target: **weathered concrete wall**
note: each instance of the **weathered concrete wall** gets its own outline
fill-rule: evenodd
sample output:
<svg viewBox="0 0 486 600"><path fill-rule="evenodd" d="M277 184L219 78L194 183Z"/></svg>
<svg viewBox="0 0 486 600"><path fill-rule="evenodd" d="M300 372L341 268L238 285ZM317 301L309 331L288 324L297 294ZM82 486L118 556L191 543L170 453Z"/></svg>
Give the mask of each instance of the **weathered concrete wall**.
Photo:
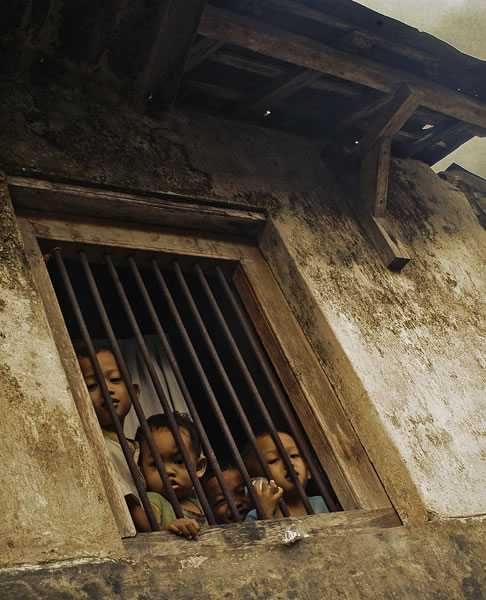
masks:
<svg viewBox="0 0 486 600"><path fill-rule="evenodd" d="M138 190L179 192L244 205L267 207L272 220L261 246L289 301L311 341L396 508L405 521L419 521L427 518L486 513L486 445L484 403L486 340L484 256L486 249L486 234L464 196L420 163L397 160L392 171L389 209L392 222L413 260L400 274L386 271L352 214L346 196L356 191L346 181L338 183L339 168L324 164L317 144L287 135L203 116L175 112L162 123L125 112L122 106L107 110L60 88L52 94L30 94L10 86L7 102L13 109L2 125L3 146L0 158L7 172Z"/></svg>
<svg viewBox="0 0 486 600"><path fill-rule="evenodd" d="M36 288L25 256L4 180L0 184L0 387L2 391L2 405L0 423L0 436L2 440L2 460L0 464L0 502L2 509L0 516L0 565L35 562L76 557L120 555L122 548L109 504L82 427L46 318L43 305Z"/></svg>
<svg viewBox="0 0 486 600"><path fill-rule="evenodd" d="M370 600L399 598L403 600L483 600L486 596L486 540L483 521L471 519L456 520L389 529L361 529L349 531L327 525L333 515L321 515L306 518L310 537L289 546L282 543L280 533L286 522L253 523L205 529L198 542L187 542L165 531L159 534L144 534L126 544L129 557L124 560L53 565L42 568L13 570L0 573L0 595L5 600L52 598L84 600L105 600L113 598L139 600L148 598L190 600L224 599L233 600L313 600L317 599Z"/></svg>

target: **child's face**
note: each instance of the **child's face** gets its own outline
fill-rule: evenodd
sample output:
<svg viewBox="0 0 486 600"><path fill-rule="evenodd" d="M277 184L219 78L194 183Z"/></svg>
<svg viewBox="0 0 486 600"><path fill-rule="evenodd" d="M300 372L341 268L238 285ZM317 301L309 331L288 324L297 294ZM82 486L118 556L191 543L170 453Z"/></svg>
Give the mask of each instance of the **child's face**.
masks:
<svg viewBox="0 0 486 600"><path fill-rule="evenodd" d="M274 480L284 491L284 496L295 494L296 490L295 486L289 474L273 440L268 433L257 438L257 442ZM307 466L302 457L292 437L285 433L279 432L280 439L288 455L300 482L304 488L311 476ZM256 456L252 453L251 461L251 466L256 473L263 476L262 468Z"/></svg>
<svg viewBox="0 0 486 600"><path fill-rule="evenodd" d="M232 496L242 520L244 520L252 506L250 497L247 493L244 481L239 471L234 468L224 470L222 474L229 491ZM221 524L236 522L226 499L216 477L215 476L207 481L205 489L208 501L213 511L217 523Z"/></svg>
<svg viewBox="0 0 486 600"><path fill-rule="evenodd" d="M182 455L170 430L165 428L152 431L154 441L176 496L179 500L189 498L193 492L193 485L183 460ZM164 486L156 466L146 439L141 440L141 456L140 467L145 479L148 491L157 492L167 497ZM202 477L206 469L206 457L197 457L192 446L190 435L184 428L180 427L179 430L195 470L198 477Z"/></svg>
<svg viewBox="0 0 486 600"><path fill-rule="evenodd" d="M108 350L103 350L96 354L106 384L111 397L114 404L115 410L122 424L131 407L131 401L125 384L121 376L113 353ZM109 429L113 429L113 425L112 420L101 391L92 363L88 357L78 357L79 364L89 392L98 419L101 426ZM133 384L138 397L139 394L139 388L137 384Z"/></svg>

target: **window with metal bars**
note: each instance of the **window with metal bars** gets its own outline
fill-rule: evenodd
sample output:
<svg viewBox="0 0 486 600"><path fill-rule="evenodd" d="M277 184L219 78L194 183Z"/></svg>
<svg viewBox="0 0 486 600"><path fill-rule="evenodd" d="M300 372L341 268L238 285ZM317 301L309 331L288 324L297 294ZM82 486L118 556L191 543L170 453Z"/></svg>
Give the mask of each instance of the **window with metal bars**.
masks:
<svg viewBox="0 0 486 600"><path fill-rule="evenodd" d="M143 389L139 400L135 391L122 349L128 339L145 368L159 404L158 412L167 413L170 429L179 448L208 522L214 525L215 519L172 414L174 399L147 341L155 336L164 353L187 410L196 426L209 467L219 483L235 521L240 521L240 515L223 476L220 464L234 464L241 474L258 516L263 518L263 511L241 454L243 447L250 447L255 454L267 479L273 478L256 439L257 433L268 432L276 445L308 514L314 514L307 496L316 494L322 496L330 510L338 510L339 504L326 476L310 446L232 280L239 263L134 251L121 253L117 248L100 248L61 243L57 246L50 241L40 244L48 257L48 269L71 339L84 342L102 388L102 378L92 340L106 339L115 357L128 390L138 421L150 448L169 500L178 519L183 514L155 445L147 420ZM159 529L136 464L115 411L107 387L102 392L113 419L118 438L143 506L153 530ZM279 430L288 432L296 443L312 477L306 489L302 486L278 434ZM283 498L279 500L280 511L285 517L289 514Z"/></svg>

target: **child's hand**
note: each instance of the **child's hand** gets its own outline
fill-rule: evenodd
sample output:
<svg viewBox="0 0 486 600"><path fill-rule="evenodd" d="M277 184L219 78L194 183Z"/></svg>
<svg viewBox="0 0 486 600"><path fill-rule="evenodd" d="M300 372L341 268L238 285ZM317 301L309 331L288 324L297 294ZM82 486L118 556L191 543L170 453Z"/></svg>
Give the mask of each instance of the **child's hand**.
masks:
<svg viewBox="0 0 486 600"><path fill-rule="evenodd" d="M272 519L277 508L278 502L283 493L283 489L276 484L274 480L267 481L267 479L259 477L252 482L262 507L266 519Z"/></svg>
<svg viewBox="0 0 486 600"><path fill-rule="evenodd" d="M199 535L200 530L200 526L196 520L188 518L181 518L173 521L166 525L163 529L168 530L178 535L183 536L190 540L197 540Z"/></svg>

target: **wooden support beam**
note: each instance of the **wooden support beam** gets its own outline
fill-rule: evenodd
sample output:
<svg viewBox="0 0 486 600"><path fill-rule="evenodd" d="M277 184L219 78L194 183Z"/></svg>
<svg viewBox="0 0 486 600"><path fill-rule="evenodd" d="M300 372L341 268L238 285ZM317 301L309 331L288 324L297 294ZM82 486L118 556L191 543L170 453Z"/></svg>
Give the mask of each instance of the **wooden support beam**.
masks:
<svg viewBox="0 0 486 600"><path fill-rule="evenodd" d="M388 182L391 148L391 137L381 137L375 143L361 163L360 182L361 201L363 202L373 217L385 217L388 186Z"/></svg>
<svg viewBox="0 0 486 600"><path fill-rule="evenodd" d="M278 10L283 10L292 15L315 21L336 29L355 32L363 38L367 39L369 44L380 47L384 47L411 60L422 61L430 63L437 63L439 60L437 56L418 48L408 45L400 43L392 39L386 38L366 30L367 29L360 29L359 25L327 13L320 9L307 6L300 3L294 0L267 0L267 5Z"/></svg>
<svg viewBox="0 0 486 600"><path fill-rule="evenodd" d="M197 31L205 2L204 0L171 0L160 4L160 11L158 31L153 42L146 68L139 79L137 87L136 99L139 105L146 106L152 113L161 114L171 107L176 97L184 71L184 66Z"/></svg>
<svg viewBox="0 0 486 600"><path fill-rule="evenodd" d="M187 72L193 69L222 47L225 43L208 38L203 38L195 43L191 49L190 55L184 67L184 72Z"/></svg>
<svg viewBox="0 0 486 600"><path fill-rule="evenodd" d="M419 77L411 73L387 66L366 58L346 53L300 35L295 34L251 18L236 14L229 11L209 5L205 9L199 28L199 33L208 37L236 45L297 65L325 73L388 93L395 93L397 81L402 81L408 85L417 98L418 103L431 109L481 127L486 127L486 104L465 96L441 85Z"/></svg>
<svg viewBox="0 0 486 600"><path fill-rule="evenodd" d="M384 106L377 116L371 127L352 153L352 158L356 160L362 160L380 138L391 138L396 134L415 111L419 103L417 97L406 84L402 84L390 102Z"/></svg>
<svg viewBox="0 0 486 600"><path fill-rule="evenodd" d="M295 67L289 70L284 72L257 93L253 95L237 107L238 113L253 112L270 107L276 106L283 100L305 86L310 82L322 76L321 72Z"/></svg>

